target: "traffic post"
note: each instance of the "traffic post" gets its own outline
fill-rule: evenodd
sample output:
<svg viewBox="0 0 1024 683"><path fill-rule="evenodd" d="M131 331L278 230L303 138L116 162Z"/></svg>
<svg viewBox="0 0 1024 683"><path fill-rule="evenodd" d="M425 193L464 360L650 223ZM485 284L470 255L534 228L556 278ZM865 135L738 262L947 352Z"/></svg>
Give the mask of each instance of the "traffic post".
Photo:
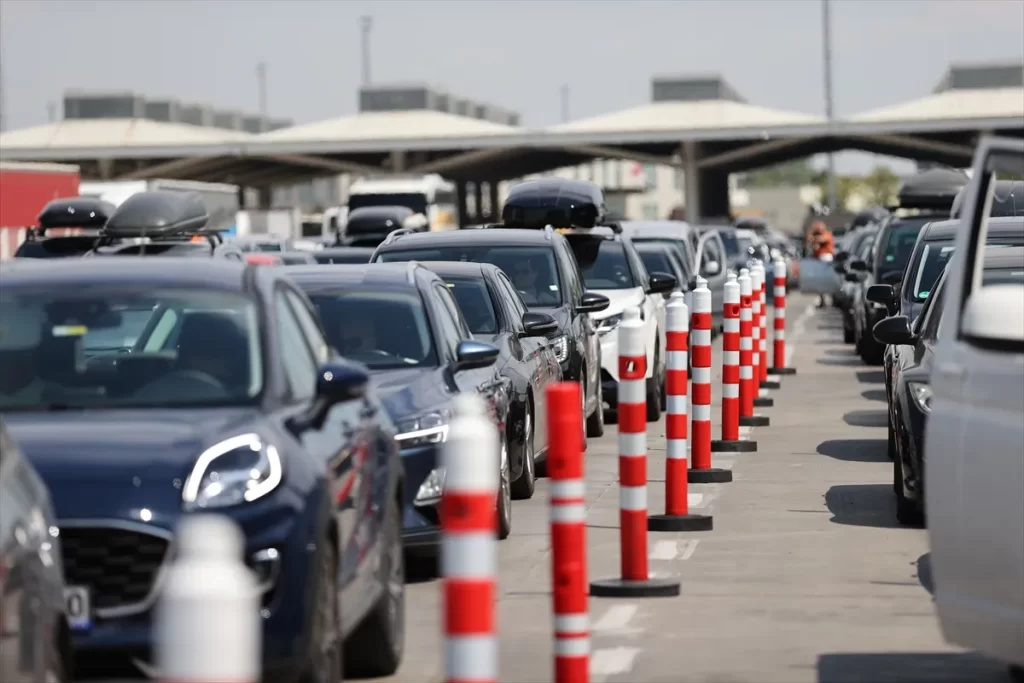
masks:
<svg viewBox="0 0 1024 683"><path fill-rule="evenodd" d="M771 407L774 402L772 398L760 395L761 383L760 377L764 366L763 350L765 346L763 339L764 327L763 291L765 272L763 265L760 261L755 261L750 271L752 287L752 369L753 405L757 407Z"/></svg>
<svg viewBox="0 0 1024 683"><path fill-rule="evenodd" d="M723 345L722 380L721 439L711 442L711 452L753 452L757 450L756 441L739 439L740 399L741 287L735 273L730 272L724 286L723 307Z"/></svg>
<svg viewBox="0 0 1024 683"><path fill-rule="evenodd" d="M712 296L705 279L698 276L696 280L697 287L691 293L693 308L691 315L691 394L692 414L690 439L692 466L688 474L688 483L725 483L733 480L732 470L712 467L711 373L712 361L711 329L712 323Z"/></svg>
<svg viewBox="0 0 1024 683"><path fill-rule="evenodd" d="M783 376L796 374L796 368L786 367L786 346L785 342L786 310L786 292L787 272L785 260L779 258L774 261L773 272L774 276L773 297L773 364L768 370L769 375Z"/></svg>
<svg viewBox="0 0 1024 683"><path fill-rule="evenodd" d="M254 683L261 680L262 646L262 618L260 614L260 594L255 576L243 561L244 537L237 525L227 517L207 514L185 516L177 530L177 557L169 566L156 608L154 627L156 678L165 683ZM339 655L336 676L341 677Z"/></svg>
<svg viewBox="0 0 1024 683"><path fill-rule="evenodd" d="M743 268L738 279L740 287L741 307L740 330L740 426L765 426L769 424L768 417L754 414L754 401L757 396L758 388L754 382L753 367L753 285L750 270Z"/></svg>
<svg viewBox="0 0 1024 683"><path fill-rule="evenodd" d="M561 382L549 387L547 394L547 421L550 437L547 467L551 481L550 496L550 520L555 648L554 683L589 683L589 623L585 497L583 454L582 416L578 408L581 400L579 382Z"/></svg>
<svg viewBox="0 0 1024 683"><path fill-rule="evenodd" d="M769 378L768 371L770 365L768 336L769 322L769 313L767 292L769 285L765 264L761 262L760 266L762 281L760 298L761 306L760 361L759 385L761 389L778 389L782 386L777 379Z"/></svg>
<svg viewBox="0 0 1024 683"><path fill-rule="evenodd" d="M648 521L648 531L700 531L713 529L713 521L710 515L690 514L688 502L688 375L689 311L682 292L674 292L666 306L666 390L667 398L666 427L665 514L649 516Z"/></svg>
<svg viewBox="0 0 1024 683"><path fill-rule="evenodd" d="M489 419L482 399L475 394L463 393L455 397L448 437L442 448L442 464L445 469L445 485L439 507L442 534L441 553L445 646L445 682L450 683L496 683L498 679L498 659L495 612L497 565L496 531L497 527L496 501L499 487L499 443L496 429Z"/></svg>
<svg viewBox="0 0 1024 683"><path fill-rule="evenodd" d="M646 357L643 328L638 308L630 308L625 311L618 330L619 348L618 426L620 513L620 578L601 580L590 583L590 595L597 597L662 597L680 595L680 581L673 578L652 578L649 574L648 562L646 372Z"/></svg>

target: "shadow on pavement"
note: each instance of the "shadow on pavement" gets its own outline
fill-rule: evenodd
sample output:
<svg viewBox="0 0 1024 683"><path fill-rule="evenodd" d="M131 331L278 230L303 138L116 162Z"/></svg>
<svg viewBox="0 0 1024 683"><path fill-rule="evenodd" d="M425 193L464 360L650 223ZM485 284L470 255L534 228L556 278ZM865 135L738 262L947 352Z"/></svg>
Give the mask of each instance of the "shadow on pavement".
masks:
<svg viewBox="0 0 1024 683"><path fill-rule="evenodd" d="M934 583L930 560L930 553L926 553L917 560L917 576L922 586L930 594L934 597Z"/></svg>
<svg viewBox="0 0 1024 683"><path fill-rule="evenodd" d="M847 356L842 358L822 358L816 359L816 363L821 365L832 366L857 367L863 367L864 365L863 361L858 356Z"/></svg>
<svg viewBox="0 0 1024 683"><path fill-rule="evenodd" d="M887 397L885 389L870 389L864 391L861 393L862 397L868 400L872 401L887 402Z"/></svg>
<svg viewBox="0 0 1024 683"><path fill-rule="evenodd" d="M1007 683L1006 666L973 653L898 652L894 653L832 653L819 655L817 665L818 683Z"/></svg>
<svg viewBox="0 0 1024 683"><path fill-rule="evenodd" d="M886 427L888 424L888 415L886 410L858 410L848 412L843 415L843 421L848 425L858 427Z"/></svg>
<svg viewBox="0 0 1024 683"><path fill-rule="evenodd" d="M884 370L866 370L864 371L857 371L856 376L859 383L872 383L885 384Z"/></svg>
<svg viewBox="0 0 1024 683"><path fill-rule="evenodd" d="M851 484L832 486L825 494L826 505L832 516L831 522L843 525L882 528L903 528L896 519L895 508L895 499L892 484Z"/></svg>
<svg viewBox="0 0 1024 683"><path fill-rule="evenodd" d="M821 443L817 446L817 453L843 461L854 462L888 462L886 439L845 439L843 440L828 440Z"/></svg>
<svg viewBox="0 0 1024 683"><path fill-rule="evenodd" d="M824 323L819 325L814 329L821 330L843 330L843 327L841 323Z"/></svg>
<svg viewBox="0 0 1024 683"><path fill-rule="evenodd" d="M849 359L856 357L856 351L851 347L846 347L848 348L828 349L824 350L824 354L827 356Z"/></svg>

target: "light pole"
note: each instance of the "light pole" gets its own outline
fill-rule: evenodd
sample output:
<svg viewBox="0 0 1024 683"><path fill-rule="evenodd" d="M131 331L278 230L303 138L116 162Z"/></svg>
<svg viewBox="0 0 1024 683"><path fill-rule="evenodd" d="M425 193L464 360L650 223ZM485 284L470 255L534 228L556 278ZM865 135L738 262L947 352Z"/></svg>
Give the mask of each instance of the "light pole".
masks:
<svg viewBox="0 0 1024 683"><path fill-rule="evenodd" d="M570 90L568 85L562 85L560 89L561 99L561 115L562 123L568 123L569 119L569 102Z"/></svg>
<svg viewBox="0 0 1024 683"><path fill-rule="evenodd" d="M830 16L830 0L822 0L823 46L824 93L825 97L826 117L831 124L833 118L832 67L832 54ZM828 191L828 204L830 211L837 210L837 196L834 153L830 152L827 156L828 169L827 173Z"/></svg>
<svg viewBox="0 0 1024 683"><path fill-rule="evenodd" d="M372 25L372 17L368 16L361 16L359 20L360 24L361 36L362 62L362 83L364 87L370 85L371 79L370 33Z"/></svg>
<svg viewBox="0 0 1024 683"><path fill-rule="evenodd" d="M265 61L257 63L257 76L258 98L259 112L264 119L268 116L267 91L267 70Z"/></svg>

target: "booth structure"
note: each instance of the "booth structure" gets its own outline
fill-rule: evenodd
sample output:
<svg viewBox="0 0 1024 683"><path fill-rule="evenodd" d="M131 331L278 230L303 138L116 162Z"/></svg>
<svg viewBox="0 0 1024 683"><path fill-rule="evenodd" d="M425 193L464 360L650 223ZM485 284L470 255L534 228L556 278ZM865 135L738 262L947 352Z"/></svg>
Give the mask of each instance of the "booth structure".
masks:
<svg viewBox="0 0 1024 683"><path fill-rule="evenodd" d="M137 117L74 119L0 134L0 159L77 163L85 176L106 179L173 178L230 183L258 189L269 204L269 188L338 174L437 173L456 181L461 199L460 221L464 224L492 220L495 216L470 216L465 209L467 193L479 195L497 183L597 159L619 159L673 166L684 172L687 220L729 215L728 175L816 153L853 149L957 166L969 165L977 137L984 133L1024 137L1024 68L1019 64L953 65L933 93L918 99L836 120L749 104L718 75L653 78L650 103L537 131L522 127L517 113L469 101L420 84L378 87L360 92L360 113L259 133L149 120Z"/></svg>

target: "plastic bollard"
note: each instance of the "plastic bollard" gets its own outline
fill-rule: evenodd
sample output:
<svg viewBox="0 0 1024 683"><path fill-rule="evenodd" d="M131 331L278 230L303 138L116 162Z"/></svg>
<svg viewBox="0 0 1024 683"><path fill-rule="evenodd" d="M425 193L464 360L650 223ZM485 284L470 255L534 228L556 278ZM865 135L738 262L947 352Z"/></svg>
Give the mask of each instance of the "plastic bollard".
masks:
<svg viewBox="0 0 1024 683"><path fill-rule="evenodd" d="M626 309L619 327L619 355L618 424L620 509L620 544L621 578L604 580L591 583L591 595L598 597L661 597L678 595L680 591L679 579L650 578L648 569L647 486L646 356L643 337L643 325L637 308Z"/></svg>
<svg viewBox="0 0 1024 683"><path fill-rule="evenodd" d="M496 683L498 679L498 660L495 611L497 564L497 516L496 503L499 486L499 440L495 427L488 417L484 401L476 394L464 393L455 397L448 437L441 452L446 478L439 509L442 533L441 574L443 580L445 651L445 679L447 683Z"/></svg>
<svg viewBox="0 0 1024 683"><path fill-rule="evenodd" d="M740 353L740 426L765 426L769 424L768 417L754 413L755 402L758 397L759 389L755 379L754 358L755 341L754 336L754 290L752 270L742 269L738 280L741 290Z"/></svg>
<svg viewBox="0 0 1024 683"><path fill-rule="evenodd" d="M741 287L735 273L729 273L724 289L723 302L723 319L722 401L721 418L721 440L712 441L711 448L713 452L753 452L757 450L756 441L739 438L740 396L740 361Z"/></svg>
<svg viewBox="0 0 1024 683"><path fill-rule="evenodd" d="M547 421L550 437L547 467L551 481L550 494L550 521L552 568L552 587L554 618L554 683L589 683L589 624L585 492L580 404L580 383L561 382L549 387L547 394Z"/></svg>
<svg viewBox="0 0 1024 683"><path fill-rule="evenodd" d="M770 375L782 376L796 374L795 368L786 367L786 346L785 342L786 306L786 285L787 279L786 262L782 259L775 259L774 264L773 309L773 365L767 370Z"/></svg>
<svg viewBox="0 0 1024 683"><path fill-rule="evenodd" d="M691 403L692 407L691 428L691 468L688 474L688 483L723 483L732 481L732 470L712 468L712 433L711 406L712 401L711 380L712 352L711 340L712 298L705 279L698 276L697 286L692 293L693 309L691 313Z"/></svg>
<svg viewBox="0 0 1024 683"><path fill-rule="evenodd" d="M666 510L664 515L652 515L648 520L648 531L700 531L713 529L712 516L699 514L690 514L688 504L688 412L687 408L689 311L683 293L675 292L666 307L666 360L667 364L666 459L665 484Z"/></svg>
<svg viewBox="0 0 1024 683"><path fill-rule="evenodd" d="M224 516L197 514L184 517L177 531L177 557L168 570L156 610L154 627L156 678L165 683L254 683L261 679L262 647L262 619L260 615L260 595L256 579L243 561L244 537L236 524Z"/></svg>
<svg viewBox="0 0 1024 683"><path fill-rule="evenodd" d="M759 353L760 363L758 371L758 385L760 389L779 389L781 385L777 380L768 378L769 359L768 344L769 311L767 303L767 290L769 285L766 270L763 263L759 263L762 279L760 292L761 326L759 337ZM764 406L773 406L773 399L763 396L757 405Z"/></svg>

